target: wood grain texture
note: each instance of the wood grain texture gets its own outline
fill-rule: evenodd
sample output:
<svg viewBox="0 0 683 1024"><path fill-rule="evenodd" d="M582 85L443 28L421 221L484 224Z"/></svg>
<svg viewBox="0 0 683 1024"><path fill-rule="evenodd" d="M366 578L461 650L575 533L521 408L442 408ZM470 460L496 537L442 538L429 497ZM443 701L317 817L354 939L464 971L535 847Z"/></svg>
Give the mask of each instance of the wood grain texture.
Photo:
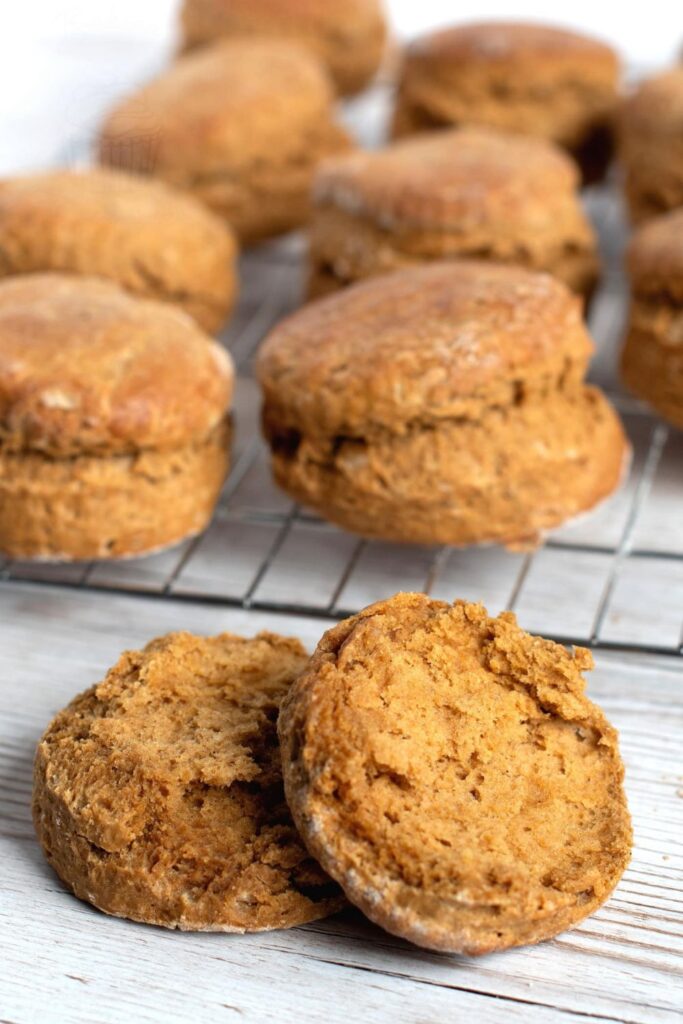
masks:
<svg viewBox="0 0 683 1024"><path fill-rule="evenodd" d="M33 748L51 715L81 689L99 678L124 647L138 646L153 636L180 627L207 634L225 629L248 634L265 627L300 636L311 648L324 626L318 619L253 612L147 597L116 596L15 583L0 586L0 1020L18 1024L219 1021L347 1021L443 1024L447 1021L508 1022L584 1021L673 1022L681 1020L683 1001L683 665L674 658L599 653L588 688L620 730L636 838L634 860L609 903L579 927L544 945L474 960L419 950L374 928L353 911L302 929L248 937L170 933L105 917L67 894L45 863L33 835L29 812Z"/></svg>

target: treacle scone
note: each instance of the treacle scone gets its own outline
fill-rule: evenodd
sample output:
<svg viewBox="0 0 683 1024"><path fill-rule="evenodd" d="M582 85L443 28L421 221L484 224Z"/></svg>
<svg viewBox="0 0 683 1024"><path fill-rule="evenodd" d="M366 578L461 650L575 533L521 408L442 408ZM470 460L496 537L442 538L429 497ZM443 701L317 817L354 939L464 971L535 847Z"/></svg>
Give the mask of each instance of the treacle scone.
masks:
<svg viewBox="0 0 683 1024"><path fill-rule="evenodd" d="M236 243L228 226L193 197L161 182L103 168L92 168L84 171L58 170L0 180L0 277L49 271L101 277L114 282L136 296L170 302L191 315L207 332L216 333L224 324L233 307L236 291Z"/></svg>
<svg viewBox="0 0 683 1024"><path fill-rule="evenodd" d="M564 147L579 163L585 183L602 178L612 155L613 118L618 97L619 61L613 49L604 43L581 34L542 24L488 21L465 24L429 33L408 45L399 81L394 120L394 135L401 135L462 124L480 124L508 131L539 136Z"/></svg>
<svg viewBox="0 0 683 1024"><path fill-rule="evenodd" d="M625 169L625 188L627 201L632 220L637 223L683 205L683 65L644 80L622 104L619 119L620 157Z"/></svg>
<svg viewBox="0 0 683 1024"><path fill-rule="evenodd" d="M189 50L226 37L269 37L292 40L312 51L329 71L337 91L342 95L355 94L367 85L378 69L385 49L387 31L382 4L378 0L291 0L184 0L181 13L182 49Z"/></svg>
<svg viewBox="0 0 683 1024"><path fill-rule="evenodd" d="M573 650L521 631L510 611L492 619L481 605L434 601L421 594L400 594L338 624L324 635L310 663L286 696L279 722L286 796L295 822L311 852L365 914L386 930L427 948L475 955L541 941L584 919L607 899L629 862L632 837L617 736L601 709L586 697L584 673L593 663L589 650Z"/></svg>
<svg viewBox="0 0 683 1024"><path fill-rule="evenodd" d="M583 381L593 346L584 324L580 299L549 275L484 262L436 263L376 277L310 304L275 327L260 350L256 369L264 395L263 422L276 480L294 499L317 510L325 518L361 535L399 541L461 545L496 541L514 545L535 543L543 532L592 507L619 486L629 449L619 418L603 394Z"/></svg>
<svg viewBox="0 0 683 1024"><path fill-rule="evenodd" d="M152 175L187 190L228 221L243 242L250 243L294 229L304 223L308 216L310 185L315 167L324 157L352 147L350 136L334 118L332 86L324 69L309 51L293 43L269 39L233 38L185 55L155 79L115 106L102 127L99 150L102 163L135 172Z"/></svg>
<svg viewBox="0 0 683 1024"><path fill-rule="evenodd" d="M234 370L228 353L201 331L191 317L167 304L134 298L111 283L92 278L55 274L34 274L0 280L0 552L11 558L60 560L114 558L144 554L175 543L202 530L209 521L228 470L231 430L229 416Z"/></svg>
<svg viewBox="0 0 683 1024"><path fill-rule="evenodd" d="M306 851L293 825L284 798L276 724L280 702L309 659L299 641L265 632L248 639L226 633L208 638L175 632L150 642L143 650L125 652L103 680L79 696L55 718L38 744L34 774L33 813L37 835L49 862L75 895L109 914L159 926L194 931L250 932L289 927L326 916L345 904L341 892Z"/></svg>
<svg viewBox="0 0 683 1024"><path fill-rule="evenodd" d="M683 430L683 208L650 220L636 232L629 246L627 259L632 293L629 322L622 358L622 377L628 388L653 406L663 418Z"/></svg>
<svg viewBox="0 0 683 1024"><path fill-rule="evenodd" d="M313 193L314 208L310 228L310 295L319 295L370 276L441 259L476 258L550 272L586 299L591 295L599 274L596 236L577 196L578 174L573 160L547 141L481 128L467 128L429 133L396 142L382 150L351 153L326 160L315 175Z"/></svg>

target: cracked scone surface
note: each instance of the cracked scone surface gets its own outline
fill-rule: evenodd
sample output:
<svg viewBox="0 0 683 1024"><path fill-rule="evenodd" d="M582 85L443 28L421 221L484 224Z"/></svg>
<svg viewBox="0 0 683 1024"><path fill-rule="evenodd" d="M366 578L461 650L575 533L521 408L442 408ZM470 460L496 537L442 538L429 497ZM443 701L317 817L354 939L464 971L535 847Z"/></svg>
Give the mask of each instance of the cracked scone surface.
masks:
<svg viewBox="0 0 683 1024"><path fill-rule="evenodd" d="M236 244L229 227L195 199L163 183L103 168L94 168L80 172L65 170L8 178L0 181L0 276L52 271L97 276L112 280L134 295L175 303L211 333L220 330L232 308L236 290Z"/></svg>
<svg viewBox="0 0 683 1024"><path fill-rule="evenodd" d="M549 275L484 262L452 261L377 276L312 303L277 325L260 349L256 367L264 398L263 427L270 445L275 479L288 493L336 524L365 536L398 541L463 545L496 541L514 545L535 543L543 531L597 504L620 484L628 448L619 418L600 391L583 383L592 344L583 322L580 299Z"/></svg>
<svg viewBox="0 0 683 1024"><path fill-rule="evenodd" d="M229 467L230 435L229 410L234 380L230 356L204 333L189 316L167 304L134 298L113 284L95 278L56 274L17 275L0 281L0 550L13 558L72 559L124 557L156 550L200 531L209 520Z"/></svg>
<svg viewBox="0 0 683 1024"><path fill-rule="evenodd" d="M144 650L125 652L103 681L80 695L54 719L38 745L35 765L33 811L36 830L48 860L75 895L114 915L171 928L243 932L294 926L326 915L343 905L342 894L307 853L294 828L284 799L276 725L279 703L308 660L300 642L264 632L250 640L226 633L209 639L176 632L152 641Z"/></svg>
<svg viewBox="0 0 683 1024"><path fill-rule="evenodd" d="M396 136L461 124L481 124L500 129L547 138L568 150L580 166L586 183L603 177L612 153L612 122L617 102L619 60L612 48L589 36L538 23L484 21L468 23L431 32L415 40L407 47L398 86L393 132Z"/></svg>
<svg viewBox="0 0 683 1024"><path fill-rule="evenodd" d="M242 241L249 243L299 227L308 217L310 185L315 166L323 157L352 147L350 136L334 119L332 87L322 67L312 54L295 44L274 39L240 38L225 40L181 57L168 69L118 104L105 119L99 142L100 161L104 164L160 178L187 190L228 221Z"/></svg>
<svg viewBox="0 0 683 1024"><path fill-rule="evenodd" d="M683 210L679 209L649 220L634 234L628 249L627 260L632 293L628 327L621 362L622 379L632 392L650 403L661 416L677 427L683 428Z"/></svg>
<svg viewBox="0 0 683 1024"><path fill-rule="evenodd" d="M579 183L575 164L565 153L546 141L482 128L464 128L404 139L375 152L360 151L326 160L317 170L313 190L314 206L310 229L311 294L320 293L372 275L439 259L471 257L521 265L554 274L576 292L588 297L597 282L599 266L595 234L580 205L576 191Z"/></svg>
<svg viewBox="0 0 683 1024"><path fill-rule="evenodd" d="M181 12L182 44L185 49L203 46L224 37L239 36L267 36L293 40L305 46L319 58L330 73L338 92L344 96L356 93L364 87L378 70L384 51L387 32L381 0L337 0L332 4L327 0L184 0Z"/></svg>
<svg viewBox="0 0 683 1024"><path fill-rule="evenodd" d="M616 734L600 709L585 697L582 671L592 666L591 653L580 648L569 654L562 646L521 631L512 612L490 619L482 606L460 602L450 605L416 594L400 594L339 624L324 635L309 665L283 703L279 724L286 794L295 822L311 851L364 914L389 931L430 948L474 954L540 941L583 919L605 901L631 857L631 830Z"/></svg>

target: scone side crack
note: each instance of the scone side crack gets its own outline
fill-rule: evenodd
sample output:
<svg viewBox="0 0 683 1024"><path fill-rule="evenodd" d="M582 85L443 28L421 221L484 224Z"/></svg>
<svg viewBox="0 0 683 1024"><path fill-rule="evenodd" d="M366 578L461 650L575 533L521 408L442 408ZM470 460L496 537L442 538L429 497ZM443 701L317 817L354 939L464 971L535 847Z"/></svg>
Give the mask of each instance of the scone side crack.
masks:
<svg viewBox="0 0 683 1024"><path fill-rule="evenodd" d="M384 232L379 253L373 264L374 254L364 256L362 262L356 265L356 253L352 246L342 251L327 251L324 242L318 245L314 236L310 253L310 293L312 298L338 288L344 288L375 273L384 273L414 266L425 266L436 260L458 259L491 261L520 266L541 272L548 272L588 299L599 277L599 262L594 249L588 241L577 239L546 247L531 248L531 244L519 242L502 252L493 244L463 242L447 228L442 228L440 244L433 247L436 251L416 253L404 247L400 235ZM320 291L316 290L319 281Z"/></svg>

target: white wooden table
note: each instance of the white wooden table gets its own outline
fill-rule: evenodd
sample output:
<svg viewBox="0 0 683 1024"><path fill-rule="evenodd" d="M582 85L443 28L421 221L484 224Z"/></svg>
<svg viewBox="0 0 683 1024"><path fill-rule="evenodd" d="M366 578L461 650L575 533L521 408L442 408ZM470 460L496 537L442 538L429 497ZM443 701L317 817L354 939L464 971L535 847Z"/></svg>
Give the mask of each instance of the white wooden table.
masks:
<svg viewBox="0 0 683 1024"><path fill-rule="evenodd" d="M352 911L310 926L249 937L171 933L106 917L68 895L44 861L34 838L28 809L34 745L49 717L78 691L97 679L124 647L141 645L150 637L178 627L209 633L227 629L248 634L265 627L300 636L311 647L321 631L320 620L144 597L101 594L15 583L0 587L0 882L0 1019L14 1024L241 1021L316 1022L407 1022L439 1024L460 1019L485 1022L561 1020L663 1022L680 1020L683 1006L683 678L679 661L666 657L600 652L588 689L620 730L637 845L632 863L608 904L576 929L540 946L474 959L424 952L381 932Z"/></svg>
<svg viewBox="0 0 683 1024"><path fill-rule="evenodd" d="M250 255L243 262L242 304L225 339L239 367L235 466L214 522L203 538L161 555L128 563L51 566L0 563L0 1024L47 1024L210 1021L345 1022L443 1024L447 1021L678 1021L683 1019L683 499L683 435L667 430L638 405L621 401L636 458L621 494L595 514L554 534L539 552L515 556L493 549L465 552L361 543L295 507L272 487L256 433L257 397L249 372L254 350L267 327L299 299L301 245L294 240ZM264 627L300 636L311 649L334 618L399 589L425 589L437 597L482 599L493 613L513 605L524 627L566 640L593 644L597 663L588 688L620 730L637 845L632 863L609 903L581 926L546 944L476 960L425 952L386 935L352 911L304 928L245 937L172 933L108 918L69 896L43 860L30 823L31 762L36 741L52 715L77 692L100 678L121 651L174 628L209 633L227 629L249 635ZM44 110L15 122L32 129L17 137L20 164L81 160L94 113L145 63L145 48L119 39L115 46L83 47L74 39L51 66ZM611 388L624 308L614 204L592 201L602 222L609 265L605 288L593 312L593 328L600 344L593 375ZM354 115L365 135L372 137L383 99L378 94ZM15 168L7 145L0 147L1 172Z"/></svg>

